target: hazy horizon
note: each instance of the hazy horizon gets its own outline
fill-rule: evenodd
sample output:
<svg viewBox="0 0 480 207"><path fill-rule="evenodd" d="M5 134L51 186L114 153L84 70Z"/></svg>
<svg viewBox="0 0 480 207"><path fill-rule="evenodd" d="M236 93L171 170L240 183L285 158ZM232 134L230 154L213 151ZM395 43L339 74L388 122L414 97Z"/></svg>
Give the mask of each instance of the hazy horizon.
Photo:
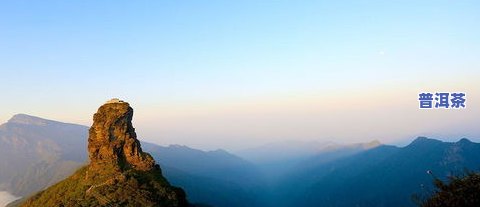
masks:
<svg viewBox="0 0 480 207"><path fill-rule="evenodd" d="M479 142L480 134L480 89L477 84L480 73L480 26L480 2L464 1L340 2L305 2L301 4L287 1L261 2L253 1L231 2L118 2L114 4L94 1L68 2L49 1L35 2L14 1L3 4L0 10L0 85L2 92L0 122L5 122L14 114L23 113L50 119L89 126L98 107L110 98L119 98L129 102L135 111L134 125L140 139L160 144L180 144L202 149L218 149L237 150L283 140L303 140L334 141L351 143L378 140L384 143L402 143L419 135L453 141L463 136ZM450 110L441 109L419 110L418 94L422 92L465 92L468 96L466 109Z"/></svg>
<svg viewBox="0 0 480 207"><path fill-rule="evenodd" d="M449 137L442 137L437 134L424 134L420 135L392 141L387 141L385 142L380 139L368 139L356 141L351 141L327 139L290 139L276 140L269 142L260 143L256 143L251 145L247 145L239 147L235 147L231 148L223 146L214 147L204 146L197 146L185 144L177 143L163 143L158 141L160 140L146 137L139 137L140 140L148 143L157 144L165 146L174 145L181 145L207 151L222 149L227 150L232 153L237 155L241 154L246 150L259 149L263 147L274 146L280 144L286 146L285 144L290 145L294 147L299 145L297 144L304 145L311 142L313 148L316 146L320 147L323 145L327 146L333 144L337 144L344 145L366 143L380 141L381 144L394 145L392 146L402 147L406 146L419 137L426 137L446 142L456 142L461 139L466 138L474 142L480 142L480 137L471 137L465 136L457 137L453 136ZM24 115L31 116L39 118L68 124L73 124L82 125L88 128L90 127L83 124L51 119L43 117L36 116L29 114L20 113L15 115ZM7 123L9 120L1 123L0 124ZM11 117L12 120L15 117Z"/></svg>

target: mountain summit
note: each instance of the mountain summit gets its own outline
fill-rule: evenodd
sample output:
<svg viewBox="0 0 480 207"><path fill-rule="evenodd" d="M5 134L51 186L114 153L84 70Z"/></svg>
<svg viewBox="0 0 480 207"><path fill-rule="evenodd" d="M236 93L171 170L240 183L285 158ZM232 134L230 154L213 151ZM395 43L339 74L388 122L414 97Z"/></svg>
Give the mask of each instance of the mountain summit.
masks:
<svg viewBox="0 0 480 207"><path fill-rule="evenodd" d="M49 124L57 123L61 123L41 118L25 114L17 114L12 117L12 118L8 120L8 123L19 124L32 125L45 126Z"/></svg>
<svg viewBox="0 0 480 207"><path fill-rule="evenodd" d="M155 161L148 153L144 153L140 147L140 143L136 137L135 130L132 125L133 109L125 102L113 102L109 101L98 109L98 112L94 114L94 122L89 131L88 148L90 163L90 171L98 171L108 167L113 168L117 171L132 169L146 171L154 169L155 165Z"/></svg>
<svg viewBox="0 0 480 207"><path fill-rule="evenodd" d="M45 207L54 206L149 206L180 207L188 205L184 191L179 188L171 186L163 176L160 167L155 162L151 155L142 151L141 146L131 122L133 115L133 110L128 103L116 99L108 102L100 107L93 117L94 122L89 131L88 146L88 154L91 162L86 166L80 169L70 177L35 195L21 205L30 207L39 206Z"/></svg>

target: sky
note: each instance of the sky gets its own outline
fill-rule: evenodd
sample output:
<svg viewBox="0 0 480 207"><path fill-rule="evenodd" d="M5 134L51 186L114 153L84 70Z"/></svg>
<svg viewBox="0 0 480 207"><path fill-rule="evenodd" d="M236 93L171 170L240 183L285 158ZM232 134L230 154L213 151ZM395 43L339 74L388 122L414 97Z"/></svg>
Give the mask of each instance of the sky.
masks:
<svg viewBox="0 0 480 207"><path fill-rule="evenodd" d="M16 0L0 2L0 122L4 122L18 112L66 122L91 125L93 114L100 105L114 96L127 101L135 110L134 125L140 139L160 144L180 144L202 149L221 149L238 150L267 143L288 140L311 141L362 142L374 140L395 144L405 143L418 136L429 136L445 140L456 140L464 136L480 142L480 57L480 1L248 1L26 1ZM467 108L458 110L442 109L419 110L418 94L422 92L465 92L467 96Z"/></svg>

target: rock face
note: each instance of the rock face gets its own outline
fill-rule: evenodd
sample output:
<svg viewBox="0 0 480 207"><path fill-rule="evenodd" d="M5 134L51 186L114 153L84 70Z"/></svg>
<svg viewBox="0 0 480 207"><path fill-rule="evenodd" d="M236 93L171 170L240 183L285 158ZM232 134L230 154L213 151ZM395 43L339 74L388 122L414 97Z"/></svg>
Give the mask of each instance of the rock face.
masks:
<svg viewBox="0 0 480 207"><path fill-rule="evenodd" d="M108 102L100 107L94 117L94 122L89 131L88 150L90 164L80 169L70 177L35 195L24 202L22 206L34 207L65 206L146 206L179 207L189 206L183 189L171 186L163 176L160 168L149 154L142 151L139 141L136 136L135 130L132 125L133 110L128 103L116 99Z"/></svg>
<svg viewBox="0 0 480 207"><path fill-rule="evenodd" d="M91 163L90 168L92 170L104 168L108 165L119 170L124 170L132 168L138 170L147 171L153 169L155 165L155 161L149 154L142 152L139 141L137 140L135 130L132 125L133 109L125 102L118 102L114 103L107 103L101 106L98 111L94 116L94 122L89 131L88 148L89 156Z"/></svg>

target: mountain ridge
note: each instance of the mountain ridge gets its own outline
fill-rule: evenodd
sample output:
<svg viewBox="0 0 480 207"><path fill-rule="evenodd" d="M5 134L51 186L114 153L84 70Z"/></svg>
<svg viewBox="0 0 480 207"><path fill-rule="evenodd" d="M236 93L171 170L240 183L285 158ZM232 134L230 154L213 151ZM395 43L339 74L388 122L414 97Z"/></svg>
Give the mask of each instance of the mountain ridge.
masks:
<svg viewBox="0 0 480 207"><path fill-rule="evenodd" d="M316 178L308 177L313 174L318 177L331 176L340 177L354 189L358 189L360 184L350 176L366 176L371 173L378 174L373 182L391 179L386 176L384 169L395 168L395 163L411 167L413 162L427 166L440 176L446 175L442 169L462 170L466 166L461 163L476 163L478 159L476 153L478 143L462 138L454 142L447 142L423 137L417 137L404 147L386 145L373 141L369 143L358 143L345 151L337 150L304 160L311 170L308 176L298 180L290 173L274 182L289 184L288 180L298 182L294 185L274 185L273 188L289 188L298 191L311 188L311 194L315 196L315 189L319 186L338 186L338 179L334 179L327 185L316 183ZM150 153L161 166L164 174L172 184L183 187L195 203L207 203L216 206L240 206L244 204L250 206L278 206L278 192L271 194L272 186L262 176L263 172L255 172L259 165L243 164L243 160L237 158L227 151L221 149L208 151L197 150L183 145L172 145L151 150L146 142L141 142L142 148ZM0 148L5 149L0 151L1 156L18 158L31 154L38 158L47 157L53 157L56 161L52 163L46 162L37 163L29 169L48 169L42 174L35 176L19 176L11 183L18 183L22 180L41 180L45 178L50 181L41 185L48 186L54 183L51 179L44 176L67 169L73 171L86 160L86 146L85 141L88 128L83 126L50 120L50 125L44 125L24 124L12 122L0 125ZM13 155L7 153L11 145L1 140L20 140L30 146L56 146L52 148L42 148L45 152L49 151L56 153L39 156L32 152ZM421 181L425 186L429 186L430 179L426 173L426 169L420 169L403 172L400 176L411 179L404 186ZM182 159L200 163L208 161L209 165L191 168L192 165L181 165ZM69 164L70 157L77 157L81 155L71 155L81 150L85 159L80 162ZM439 168L424 161L422 157L433 157L434 162L444 166ZM76 148L65 150L66 145L62 144L74 140L81 140L75 144ZM294 194L288 193L280 197L289 198L289 202L299 203ZM360 192L355 194L367 197L357 197L357 201L367 201L375 198L364 195ZM293 165L296 171L308 170L305 166L298 165ZM392 195L383 190L377 193L393 199ZM189 183L214 187L207 189L201 189ZM65 136L73 130L83 131L74 136ZM387 201L376 198L380 202L374 206L388 205ZM398 154L396 158L388 154L396 154L399 149L410 152ZM390 159L392 164L386 165L381 163L384 158ZM245 177L258 177L247 182L243 182ZM405 195L415 193L405 189L401 194ZM251 183L270 187L266 189L259 188ZM0 175L5 174L6 168L0 168ZM360 163L371 163L359 169ZM315 203L314 197L322 198L321 195L308 198ZM275 199L263 200L265 196L270 196ZM54 176L63 178L70 173ZM415 180L418 175L420 172L422 180ZM41 140L50 141L40 144L36 143ZM239 172L238 176L227 172ZM362 203L348 203L352 205L362 205ZM33 135L48 135L42 138ZM398 179L394 178L393 183L398 183ZM9 162L5 166L14 166ZM375 166L387 166L380 169ZM343 174L349 170L352 174ZM221 174L234 175L226 177ZM325 192L333 192L327 188ZM350 189L342 189L347 193ZM256 188L254 192L248 190ZM36 149L29 146L27 149ZM25 172L30 170L23 168ZM4 179L12 180L12 177ZM227 163L238 163L232 165Z"/></svg>
<svg viewBox="0 0 480 207"><path fill-rule="evenodd" d="M172 186L163 176L160 167L150 154L143 152L132 124L133 110L128 103L121 101L110 101L100 107L93 117L94 121L89 131L88 148L89 164L81 168L68 178L28 198L20 206L30 207L63 206L150 206L175 207L189 207L185 193L181 188Z"/></svg>
<svg viewBox="0 0 480 207"><path fill-rule="evenodd" d="M42 118L38 116L31 115L22 113L20 113L12 116L6 123L24 124L31 125L37 125L44 126L48 124L62 124L73 125L84 126L82 125L76 124L63 122L57 121L50 119Z"/></svg>
<svg viewBox="0 0 480 207"><path fill-rule="evenodd" d="M61 122L54 121L51 123L61 123L56 125L31 127L30 125L9 123L7 129L11 129L14 125L14 131L8 131L6 139L11 140L11 134L18 133L17 137L23 139L27 138L27 149L35 149L36 143L30 140L47 140L56 145L60 142L76 140L73 144L74 148L67 150L62 150L65 154L57 158L63 163L65 159L70 160L64 157L80 157L75 154L81 154L82 160L71 165L69 160L63 164L59 164L48 162L41 162L40 157L36 155L31 158L37 158L38 165L30 165L22 161L17 162L13 159L3 159L3 161L12 161L5 163L7 166L14 167L16 163L25 164L21 170L15 170L12 174L18 174L16 180L9 177L4 179L0 179L0 190L5 190L11 192L15 195L25 196L43 189L67 177L84 164L87 160L87 152L86 145L88 134L88 127L80 125L81 133L76 135L63 133L72 127L66 125ZM221 175L221 177L211 179L220 173L209 170L207 171L198 168L194 171L189 171L181 167L176 163L183 163L171 153L177 153L189 154L190 150L184 151L178 151L181 145L173 145L164 147L164 149L157 151L150 151L148 148L149 143L141 142L142 147L155 157L164 157L160 155L168 156L177 160L167 161L166 159L156 160L162 166L162 170L169 181L178 186L180 184L185 189L194 203L206 203L215 204L215 206L241 206L240 201L244 202L248 202L250 206L262 206L254 204L257 202L248 189L244 188L238 178L233 183L227 179L228 175ZM197 158L203 157L196 154L193 156L189 156L193 162L204 162L211 163L212 169L229 169L233 172L235 169L240 167L244 161L232 154L224 150L212 150L207 157L201 161ZM25 151L0 151L0 156L4 152L4 157L17 158L22 157ZM192 178L197 183L202 183L206 186L212 186L207 190L203 190L194 185L190 185ZM215 161L220 157L226 157L219 160L228 158L233 164L224 165L223 162ZM11 149L9 142L5 144L0 138L0 148L5 147ZM26 134L34 134L39 135L36 137L21 137ZM191 149L203 153L204 151L185 146L185 149ZM2 186L2 181L7 181L12 184ZM0 176L4 172L8 168L0 168ZM241 170L240 174L247 173L251 173L249 171ZM33 129L32 133L24 133ZM212 193L219 196L211 197ZM239 178L247 176L245 175L239 175ZM173 164L173 166L168 166L165 164ZM152 144L153 145L163 147L163 146ZM185 157L183 155L178 158ZM232 159L232 156L237 158ZM13 169L19 169L15 167Z"/></svg>

